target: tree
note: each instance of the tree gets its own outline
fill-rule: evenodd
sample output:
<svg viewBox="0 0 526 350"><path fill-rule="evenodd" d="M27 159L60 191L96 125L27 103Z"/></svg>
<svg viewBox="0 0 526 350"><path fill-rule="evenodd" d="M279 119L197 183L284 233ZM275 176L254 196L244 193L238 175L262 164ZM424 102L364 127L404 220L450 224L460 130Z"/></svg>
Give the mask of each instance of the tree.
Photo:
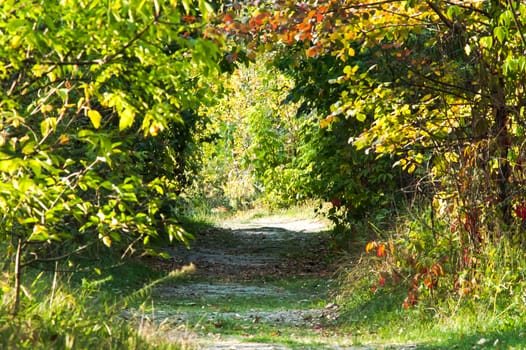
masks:
<svg viewBox="0 0 526 350"><path fill-rule="evenodd" d="M335 57L340 64L334 73L326 76L325 81L341 86L338 99L333 103L331 112L326 114L324 125L343 119L366 122L365 131L357 137L350 131L354 146L381 155L394 156L397 163L410 173L426 163L431 171L422 173L434 180L430 184L440 185L431 192L454 194L450 203L464 220L486 207L495 209L490 216L497 215L505 225L512 222L512 207L517 205L518 194L514 175L516 159L522 159L523 122L520 116L523 110L523 68L525 5L518 2L483 1L463 3L451 1L329 1L296 3L286 1L261 4L246 25L232 11L225 13L225 30L232 35L242 33L261 43L271 43L291 53L289 57L298 57L298 50L303 51L302 59L310 58ZM323 105L326 101L311 95L314 105Z"/></svg>
<svg viewBox="0 0 526 350"><path fill-rule="evenodd" d="M360 151L375 156L371 167L380 174L387 158L413 178L412 190L425 200L424 205L429 211L429 221L424 220L425 234L415 230L415 235L434 243L439 249L425 252L432 259L448 255L448 271L454 276L460 270L477 271L470 256L475 254L492 267L492 257L488 250L504 241L515 246L524 241L523 222L526 218L524 196L524 120L525 102L524 93L526 4L515 1L380 1L329 0L298 3L289 1L263 2L251 9L253 16L247 20L232 8L223 15L224 30L231 35L242 35L251 39L251 50L259 47L281 51L291 71L307 68L307 74L298 73L296 93L308 96L311 109L318 108L322 110L320 123L329 130L333 128L348 136L354 152ZM444 273L440 261L433 261L439 274ZM313 69L304 63L310 60L316 62ZM323 110L329 99L330 108Z"/></svg>
<svg viewBox="0 0 526 350"><path fill-rule="evenodd" d="M177 197L185 165L183 148L192 141L192 131L199 118L195 113L215 96L212 83L219 72L221 38L204 25L212 9L205 1L139 1L119 2L66 0L33 2L8 0L0 5L0 177L1 240L7 244L7 259L13 261L16 299L14 308L17 312L21 267L64 259L100 244L108 247L122 241L124 255L131 253L138 242L147 245L151 238L164 233L170 238L187 242L189 236L180 226L169 205ZM162 156L155 160L154 155L162 149Z"/></svg>
<svg viewBox="0 0 526 350"><path fill-rule="evenodd" d="M207 113L212 120L208 129L210 135L209 140L204 146L204 170L199 186L209 203L218 206L225 205L238 209L253 205L256 200L272 206L280 206L301 200L301 190L294 186L299 183L290 178L300 177L300 172L295 170L294 161L301 147L302 121L295 117L297 106L293 104L282 105L291 82L276 69L267 67L267 60L264 56L248 64L239 65L226 80L225 87L227 91L217 104L208 109Z"/></svg>

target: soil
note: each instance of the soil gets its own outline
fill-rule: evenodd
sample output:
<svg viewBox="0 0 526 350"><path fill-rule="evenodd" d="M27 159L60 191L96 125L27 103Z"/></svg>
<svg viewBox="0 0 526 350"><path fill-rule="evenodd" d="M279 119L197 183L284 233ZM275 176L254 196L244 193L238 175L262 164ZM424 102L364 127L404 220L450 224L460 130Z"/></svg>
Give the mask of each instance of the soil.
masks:
<svg viewBox="0 0 526 350"><path fill-rule="evenodd" d="M276 276L326 275L331 273L327 264L328 248L328 235L323 233L328 229L323 222L315 220L300 220L288 218L266 218L251 221L247 223L225 222L222 227L214 228L198 234L196 241L192 243L190 250L180 247L169 252L173 259L174 267L180 267L192 263L196 266L197 274L210 277L216 280L251 280L257 277Z"/></svg>

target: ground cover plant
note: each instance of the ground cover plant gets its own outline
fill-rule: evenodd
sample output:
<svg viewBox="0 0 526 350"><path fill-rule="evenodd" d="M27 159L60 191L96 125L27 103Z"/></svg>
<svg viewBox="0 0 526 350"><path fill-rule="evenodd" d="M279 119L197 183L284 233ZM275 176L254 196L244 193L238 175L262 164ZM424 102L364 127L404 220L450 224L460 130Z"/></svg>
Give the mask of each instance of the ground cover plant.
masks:
<svg viewBox="0 0 526 350"><path fill-rule="evenodd" d="M0 308L0 346L5 349L85 349L95 347L102 349L180 349L186 346L183 339L168 341L153 337L159 328L140 319L122 318L122 310L130 305L141 305L147 298L151 284L163 277L142 262L129 262L123 265L118 256L106 256L103 261L92 261L76 267L63 263L57 266L53 274L47 274L39 269L27 271L21 282L24 288L19 312L16 316L12 315L12 305L14 294L9 282L9 276L4 271L2 285L2 304ZM106 266L95 273L94 266Z"/></svg>

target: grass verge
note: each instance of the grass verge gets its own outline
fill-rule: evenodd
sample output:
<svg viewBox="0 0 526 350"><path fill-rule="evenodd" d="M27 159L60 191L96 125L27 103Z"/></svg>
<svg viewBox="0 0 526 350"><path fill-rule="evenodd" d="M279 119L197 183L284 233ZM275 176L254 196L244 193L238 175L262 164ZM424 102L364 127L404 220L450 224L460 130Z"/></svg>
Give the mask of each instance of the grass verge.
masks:
<svg viewBox="0 0 526 350"><path fill-rule="evenodd" d="M122 310L130 304L137 304L147 302L151 285L159 281L160 275L138 262L120 263L117 258L106 257L103 263L98 262L97 266L111 266L111 268L96 270L87 266L79 272L63 272L72 268L68 265L58 266L57 273L28 270L24 272L23 293L20 312L16 316L12 314L13 291L11 285L12 278L7 272L3 272L0 312L0 349L86 349L90 348L105 349L181 349L190 346L182 339L160 339L155 336L159 325L147 322L140 318L128 319L122 317Z"/></svg>

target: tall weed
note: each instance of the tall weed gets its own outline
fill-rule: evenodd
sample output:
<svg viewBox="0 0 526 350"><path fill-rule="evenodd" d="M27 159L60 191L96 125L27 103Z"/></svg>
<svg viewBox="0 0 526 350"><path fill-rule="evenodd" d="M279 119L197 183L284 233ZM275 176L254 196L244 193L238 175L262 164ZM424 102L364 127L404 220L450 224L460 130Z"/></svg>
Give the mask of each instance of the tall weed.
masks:
<svg viewBox="0 0 526 350"><path fill-rule="evenodd" d="M338 299L344 310L342 321L348 326L375 334L382 334L391 338L417 339L421 340L429 337L439 339L447 334L465 334L470 332L493 333L514 332L517 337L526 322L526 263L522 247L509 238L514 234L501 235L502 238L481 244L475 249L467 249L452 229L449 218L435 218L429 208L420 208L400 217L392 229L378 233L375 239L366 244L361 254L349 256L346 263L342 264L340 270ZM394 328L402 331L393 332Z"/></svg>
<svg viewBox="0 0 526 350"><path fill-rule="evenodd" d="M26 278L27 286L31 285L24 294L20 311L16 316L11 315L12 293L8 284L3 285L2 303L0 307L0 349L87 349L91 348L102 349L179 349L188 346L175 339L166 339L151 336L159 326L154 322L145 322L145 317L123 317L122 310L130 304L148 300L149 291L158 279L137 290L114 289L117 286L121 286L124 281L114 282L111 275L96 280L83 278L81 283L76 283L74 279L58 280L41 273L36 276L28 273ZM124 278L129 274L124 273L120 276ZM138 281L130 280L131 285ZM4 272L3 277L10 279Z"/></svg>

